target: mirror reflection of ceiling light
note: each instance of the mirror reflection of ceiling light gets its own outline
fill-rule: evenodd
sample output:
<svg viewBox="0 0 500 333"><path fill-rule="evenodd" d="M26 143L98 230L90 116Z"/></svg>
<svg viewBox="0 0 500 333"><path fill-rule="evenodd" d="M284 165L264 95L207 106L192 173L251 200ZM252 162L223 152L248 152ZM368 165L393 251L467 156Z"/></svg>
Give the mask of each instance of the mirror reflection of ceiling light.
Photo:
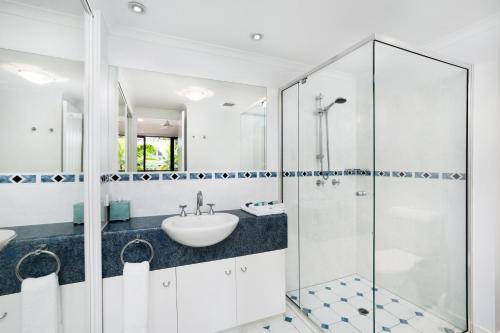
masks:
<svg viewBox="0 0 500 333"><path fill-rule="evenodd" d="M54 74L50 72L46 71L39 67L31 65L17 64L4 64L0 67L9 72L14 73L18 75L24 79L32 83L40 85L57 82L66 81L67 80Z"/></svg>
<svg viewBox="0 0 500 333"><path fill-rule="evenodd" d="M207 89L199 87L191 87L175 92L179 95L187 98L193 101L199 101L205 98L213 96L213 92Z"/></svg>
<svg viewBox="0 0 500 333"><path fill-rule="evenodd" d="M134 13L139 14L145 14L146 10L146 6L138 2L131 1L133 2L129 2L128 5L129 9Z"/></svg>
<svg viewBox="0 0 500 333"><path fill-rule="evenodd" d="M263 34L259 33L255 33L251 34L251 39L257 41L262 40L263 38Z"/></svg>

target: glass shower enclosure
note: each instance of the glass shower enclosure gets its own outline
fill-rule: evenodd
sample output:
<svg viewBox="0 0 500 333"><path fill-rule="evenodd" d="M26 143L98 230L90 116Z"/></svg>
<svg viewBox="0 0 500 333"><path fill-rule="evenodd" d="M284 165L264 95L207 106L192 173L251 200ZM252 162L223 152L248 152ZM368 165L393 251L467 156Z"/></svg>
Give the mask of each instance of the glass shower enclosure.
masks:
<svg viewBox="0 0 500 333"><path fill-rule="evenodd" d="M468 123L470 67L427 55L373 35L281 89L282 127L282 200L286 204L289 221L289 245L287 251L287 297L321 329L333 332L400 332L410 333L467 332L469 328L469 272Z"/></svg>

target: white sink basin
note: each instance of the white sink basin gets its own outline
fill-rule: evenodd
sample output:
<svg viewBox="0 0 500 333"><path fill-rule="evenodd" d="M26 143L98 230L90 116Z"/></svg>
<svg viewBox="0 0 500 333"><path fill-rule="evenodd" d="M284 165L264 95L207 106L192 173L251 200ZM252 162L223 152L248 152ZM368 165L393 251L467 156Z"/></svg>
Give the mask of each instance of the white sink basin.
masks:
<svg viewBox="0 0 500 333"><path fill-rule="evenodd" d="M203 247L213 245L220 242L229 236L236 227L239 221L238 217L234 215L226 213L216 213L212 215L205 214L200 216L190 215L184 217L178 216L169 217L163 221L161 227L164 232L175 241L181 244L193 247Z"/></svg>
<svg viewBox="0 0 500 333"><path fill-rule="evenodd" d="M16 232L12 230L4 229L0 229L0 251L13 239L16 237Z"/></svg>

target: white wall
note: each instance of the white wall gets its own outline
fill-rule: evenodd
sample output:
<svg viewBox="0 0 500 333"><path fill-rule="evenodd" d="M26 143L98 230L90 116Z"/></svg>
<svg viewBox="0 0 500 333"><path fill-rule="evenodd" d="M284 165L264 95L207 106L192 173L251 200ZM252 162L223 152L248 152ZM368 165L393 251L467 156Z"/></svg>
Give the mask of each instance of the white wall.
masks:
<svg viewBox="0 0 500 333"><path fill-rule="evenodd" d="M496 15L435 42L428 46L437 52L473 64L474 68L473 79L472 141L473 162L472 213L472 258L473 262L472 271L473 318L476 331L480 333L495 332L495 320L499 318L499 299L495 300L495 296L500 288L500 279L497 270L497 276L495 284L495 266L500 256L500 249L496 236L499 228L498 223L500 216L498 209L500 181L498 170L500 154L496 143L500 141L500 136L497 125L500 121L500 115L498 111L500 103L499 57L500 23L500 16Z"/></svg>

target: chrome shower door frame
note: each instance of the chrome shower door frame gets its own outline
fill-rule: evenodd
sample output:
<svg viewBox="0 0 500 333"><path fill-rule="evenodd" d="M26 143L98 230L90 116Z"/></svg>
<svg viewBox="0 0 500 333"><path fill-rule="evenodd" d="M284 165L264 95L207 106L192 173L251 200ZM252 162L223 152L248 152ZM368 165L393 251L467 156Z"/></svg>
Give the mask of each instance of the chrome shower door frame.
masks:
<svg viewBox="0 0 500 333"><path fill-rule="evenodd" d="M472 215L472 191L473 181L472 176L473 172L472 157L472 150L473 144L472 131L473 115L472 117L473 95L473 65L445 57L428 50L423 50L419 48L383 35L378 34L374 34L360 41L295 79L282 86L279 90L279 105L280 111L279 116L280 132L280 152L281 156L280 161L280 198L283 202L283 119L282 92L300 82L305 82L309 76L334 63L369 43L374 43L379 42L414 54L451 65L463 68L467 71L467 82L466 137L466 216L466 280L467 310L466 308L467 330L463 333L474 333L472 302L472 278L473 280L472 269L473 265L471 252L472 246L472 229L473 224ZM373 240L375 245L375 235Z"/></svg>

